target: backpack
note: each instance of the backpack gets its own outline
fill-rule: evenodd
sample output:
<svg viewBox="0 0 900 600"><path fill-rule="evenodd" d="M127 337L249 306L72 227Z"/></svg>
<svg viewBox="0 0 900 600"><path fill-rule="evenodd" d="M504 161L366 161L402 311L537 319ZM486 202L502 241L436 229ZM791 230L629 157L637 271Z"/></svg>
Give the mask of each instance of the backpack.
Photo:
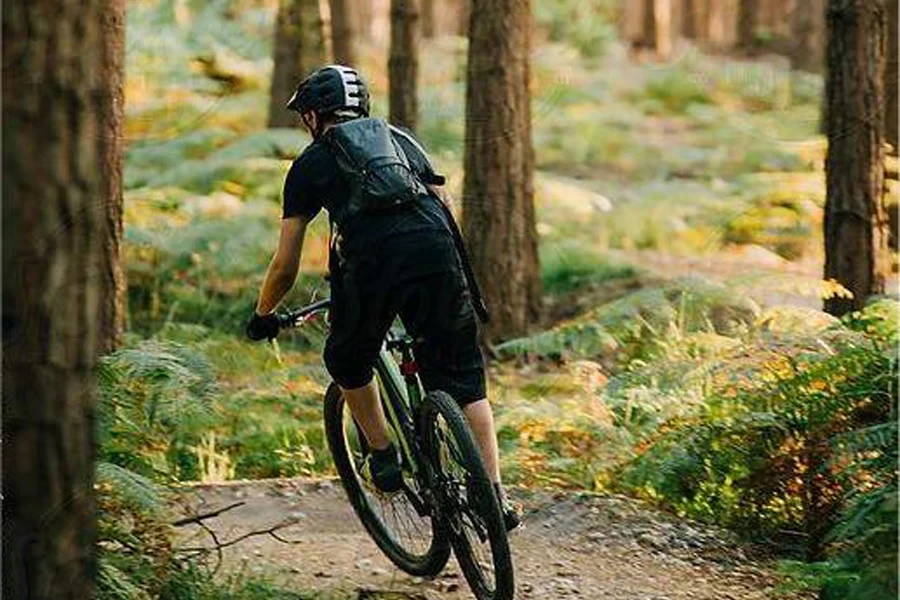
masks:
<svg viewBox="0 0 900 600"><path fill-rule="evenodd" d="M421 195L428 195L428 190L410 166L407 156L394 137L389 126L384 120L375 118L360 118L337 124L325 132L324 139L330 148L340 170L350 184L350 194L344 219L349 219L361 214L388 210L417 201ZM488 323L489 316L460 231L449 208L440 199L435 200L443 211L463 268L463 272L472 296L474 309L483 323ZM428 183L443 184L443 177L437 177Z"/></svg>
<svg viewBox="0 0 900 600"><path fill-rule="evenodd" d="M393 136L389 126L384 120L375 118L360 118L337 124L326 132L324 139L336 160L338 167L349 183L350 195L347 201L346 219L362 213L385 211L416 201L421 194L426 194L427 190L412 169L403 150Z"/></svg>

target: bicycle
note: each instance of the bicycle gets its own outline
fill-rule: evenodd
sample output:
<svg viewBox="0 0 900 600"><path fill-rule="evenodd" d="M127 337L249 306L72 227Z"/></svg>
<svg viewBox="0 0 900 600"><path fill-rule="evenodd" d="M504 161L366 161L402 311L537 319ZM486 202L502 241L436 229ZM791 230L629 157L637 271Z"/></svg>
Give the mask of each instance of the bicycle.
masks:
<svg viewBox="0 0 900 600"><path fill-rule="evenodd" d="M451 548L477 600L512 600L514 593L514 575L507 535L499 503L481 459L480 453L462 410L450 396L440 391L423 393L413 353L414 339L392 329L383 344L376 363L376 372L384 408L394 442L401 454L404 484L401 491L391 495L382 494L365 483L358 472L368 451L365 439L344 401L339 387L332 382L325 393L324 418L327 441L345 491L358 517L378 547L399 568L413 576L434 577L448 564ZM318 314L328 310L330 301L325 299L278 316L280 328L298 327Z"/></svg>

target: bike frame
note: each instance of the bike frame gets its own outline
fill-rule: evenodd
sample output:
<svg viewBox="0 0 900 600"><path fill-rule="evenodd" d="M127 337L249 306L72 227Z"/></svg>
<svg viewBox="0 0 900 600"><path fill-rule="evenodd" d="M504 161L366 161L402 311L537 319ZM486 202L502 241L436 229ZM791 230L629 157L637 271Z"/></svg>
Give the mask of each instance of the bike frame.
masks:
<svg viewBox="0 0 900 600"><path fill-rule="evenodd" d="M389 334L388 340L383 344L376 362L376 367L381 393L381 397L386 416L397 433L401 452L418 480L420 476L420 465L417 457L420 452L417 441L415 417L418 413L423 397L423 391L417 373L417 366L412 356L411 341ZM399 365L391 354L391 346L401 352L402 358Z"/></svg>
<svg viewBox="0 0 900 600"><path fill-rule="evenodd" d="M418 443L416 420L423 400L423 390L417 373L418 368L412 352L413 341L405 336L389 331L378 355L375 366L381 393L381 399L386 416L397 435L402 455L418 481L424 482L427 474L421 473L422 465L417 458L421 453ZM330 299L322 299L298 310L279 315L279 323L281 327L296 327L330 307ZM392 349L399 351L402 357L399 365L391 353Z"/></svg>

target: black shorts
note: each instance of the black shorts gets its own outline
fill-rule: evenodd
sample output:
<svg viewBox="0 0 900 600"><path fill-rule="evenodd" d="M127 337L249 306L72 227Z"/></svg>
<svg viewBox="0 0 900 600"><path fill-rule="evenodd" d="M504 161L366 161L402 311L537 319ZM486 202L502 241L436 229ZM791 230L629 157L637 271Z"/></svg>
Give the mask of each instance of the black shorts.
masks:
<svg viewBox="0 0 900 600"><path fill-rule="evenodd" d="M324 360L331 377L344 389L360 388L371 381L376 360L388 329L399 315L407 332L416 342L414 352L425 391L442 389L462 405L486 398L484 363L478 343L478 328L468 288L451 241L445 238L420 248L420 252L410 252L408 243L400 254L390 247L374 250L368 259L332 271L331 331L325 347ZM425 255L435 264L434 257L445 256L444 264L425 273L410 267L410 260L421 260Z"/></svg>

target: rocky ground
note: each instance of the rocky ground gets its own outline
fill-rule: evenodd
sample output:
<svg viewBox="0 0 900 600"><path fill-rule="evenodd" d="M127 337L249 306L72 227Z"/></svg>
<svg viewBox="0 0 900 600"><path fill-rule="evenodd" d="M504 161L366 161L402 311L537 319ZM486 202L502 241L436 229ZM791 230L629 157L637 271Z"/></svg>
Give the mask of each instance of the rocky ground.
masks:
<svg viewBox="0 0 900 600"><path fill-rule="evenodd" d="M772 565L724 531L680 520L625 497L518 491L514 496L525 508L525 528L511 536L518 598L546 600L575 598L621 600L752 600L770 598L777 582ZM459 600L472 597L453 559L442 575L430 581L404 575L383 557L357 521L338 482L326 480L269 480L190 487L180 496L179 509L186 515L204 513L240 502L244 503L204 522L223 544L251 531L262 531L287 520L295 523L277 532L277 538L267 535L254 536L222 550L222 570L265 573L293 589L319 590L324 598L346 600ZM210 545L210 535L194 523L179 528L182 546Z"/></svg>

